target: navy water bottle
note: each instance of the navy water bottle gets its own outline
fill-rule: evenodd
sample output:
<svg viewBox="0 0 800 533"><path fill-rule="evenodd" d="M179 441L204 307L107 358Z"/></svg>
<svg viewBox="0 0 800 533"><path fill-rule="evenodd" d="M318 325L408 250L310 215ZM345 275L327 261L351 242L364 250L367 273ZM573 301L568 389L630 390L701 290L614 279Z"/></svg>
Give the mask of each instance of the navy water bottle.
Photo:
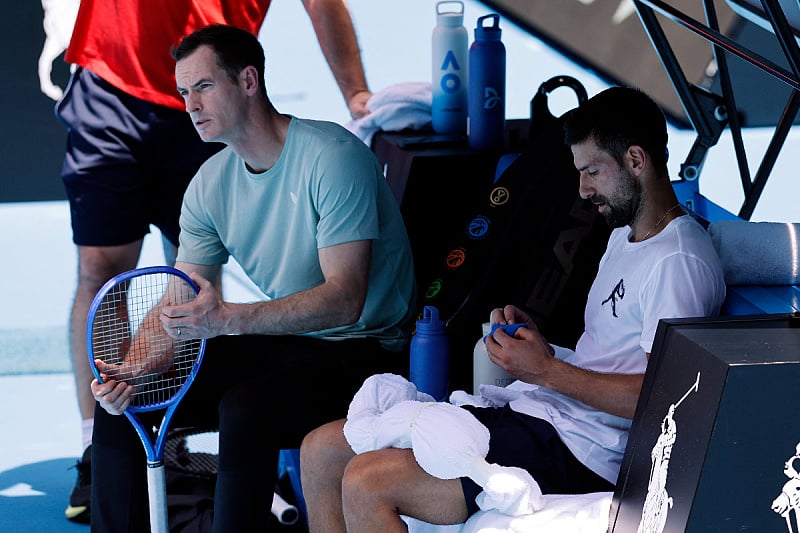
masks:
<svg viewBox="0 0 800 533"><path fill-rule="evenodd" d="M475 38L469 50L469 124L468 143L471 148L477 150L498 150L504 147L505 136L506 51L501 39L498 14L490 14L478 18L474 34ZM488 20L491 24L485 25Z"/></svg>
<svg viewBox="0 0 800 533"><path fill-rule="evenodd" d="M432 395L438 402L446 399L448 391L449 361L449 341L446 334L444 322L439 318L439 312L437 308L432 306L425 306L423 310L423 317L416 322L416 331L412 338L410 348L410 381L415 384L417 390Z"/></svg>
<svg viewBox="0 0 800 533"><path fill-rule="evenodd" d="M436 3L436 23L432 35L432 125L435 132L441 134L465 135L467 131L468 95L468 35L463 23L463 1L441 1ZM458 8L458 11L441 10L446 5L452 5Z"/></svg>

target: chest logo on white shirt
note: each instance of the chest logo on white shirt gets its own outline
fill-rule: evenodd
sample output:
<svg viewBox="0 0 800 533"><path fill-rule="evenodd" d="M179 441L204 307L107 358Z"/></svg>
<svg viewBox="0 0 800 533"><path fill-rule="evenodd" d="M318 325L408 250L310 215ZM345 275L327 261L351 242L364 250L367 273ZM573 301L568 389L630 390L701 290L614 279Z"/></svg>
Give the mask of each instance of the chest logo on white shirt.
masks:
<svg viewBox="0 0 800 533"><path fill-rule="evenodd" d="M610 301L611 306L612 314L615 318L618 316L616 312L616 308L617 300L623 299L625 292L624 281L622 278L613 289L609 297L601 302L601 306L603 306Z"/></svg>

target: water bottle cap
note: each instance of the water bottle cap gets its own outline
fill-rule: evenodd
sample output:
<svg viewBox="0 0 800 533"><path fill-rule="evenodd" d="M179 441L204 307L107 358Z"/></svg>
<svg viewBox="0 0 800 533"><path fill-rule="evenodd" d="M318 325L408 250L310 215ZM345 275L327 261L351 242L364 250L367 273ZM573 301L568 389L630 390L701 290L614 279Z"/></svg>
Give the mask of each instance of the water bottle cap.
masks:
<svg viewBox="0 0 800 533"><path fill-rule="evenodd" d="M489 40L501 40L502 29L499 26L499 14L490 14L478 18L475 30L475 39L484 41ZM484 26L483 22L488 19L492 20L491 26Z"/></svg>
<svg viewBox="0 0 800 533"><path fill-rule="evenodd" d="M437 308L433 306L425 306L423 310L423 317L417 320L416 325L417 332L436 333L440 333L444 332L445 326L444 322L439 317L439 312Z"/></svg>
<svg viewBox="0 0 800 533"><path fill-rule="evenodd" d="M462 26L463 24L464 11L463 2L457 1L445 0L436 3L437 23L438 25L446 27L455 27ZM449 5L458 6L459 11L441 11L439 7L444 5Z"/></svg>

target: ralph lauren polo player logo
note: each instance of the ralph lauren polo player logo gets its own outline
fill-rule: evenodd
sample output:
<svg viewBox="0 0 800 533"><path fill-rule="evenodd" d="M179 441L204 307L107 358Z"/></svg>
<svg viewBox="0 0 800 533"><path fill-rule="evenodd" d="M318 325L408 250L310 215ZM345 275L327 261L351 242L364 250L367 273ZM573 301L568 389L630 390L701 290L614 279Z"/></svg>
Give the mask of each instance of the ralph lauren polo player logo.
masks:
<svg viewBox="0 0 800 533"><path fill-rule="evenodd" d="M607 302L611 303L612 314L615 318L617 317L616 310L617 299L623 299L625 292L624 281L621 279L614 288L608 298L601 302L601 306L606 304Z"/></svg>

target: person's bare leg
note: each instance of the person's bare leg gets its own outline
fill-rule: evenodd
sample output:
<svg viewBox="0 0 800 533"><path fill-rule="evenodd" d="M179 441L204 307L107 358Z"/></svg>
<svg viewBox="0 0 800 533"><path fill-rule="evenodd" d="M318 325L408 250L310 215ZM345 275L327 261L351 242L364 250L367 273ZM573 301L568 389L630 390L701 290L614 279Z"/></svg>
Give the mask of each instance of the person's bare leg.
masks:
<svg viewBox="0 0 800 533"><path fill-rule="evenodd" d="M69 323L69 341L77 398L81 417L84 421L93 418L95 402L90 390L90 384L93 376L88 363L86 339L87 316L92 300L105 282L115 275L135 267L137 263L142 245L142 239L132 243L120 246L98 247L78 246L78 282L72 306Z"/></svg>
<svg viewBox="0 0 800 533"><path fill-rule="evenodd" d="M97 292L107 280L117 274L134 267L138 261L142 239L126 245L109 247L78 246L78 279L68 323L69 347L76 390L76 397L81 418L82 453L76 465L77 481L70 494L69 502L65 510L65 517L69 520L81 523L88 523L90 519L91 464L89 447L91 443L93 430L95 401L90 390L90 384L93 377L88 361L86 341L87 316L89 308Z"/></svg>
<svg viewBox="0 0 800 533"><path fill-rule="evenodd" d="M329 533L346 531L342 511L341 481L346 465L355 455L346 440L343 432L344 420L338 420L324 425L312 431L304 438L300 451L300 464L301 482L306 503L309 531L313 533L323 531Z"/></svg>
<svg viewBox="0 0 800 533"><path fill-rule="evenodd" d="M351 533L363 532L402 533L406 531L406 526L399 516L406 515L429 523L442 525L462 523L468 518L462 487L459 479L443 480L429 475L418 465L411 450L390 448L361 454L350 460L345 470L342 485L343 512L347 531Z"/></svg>

